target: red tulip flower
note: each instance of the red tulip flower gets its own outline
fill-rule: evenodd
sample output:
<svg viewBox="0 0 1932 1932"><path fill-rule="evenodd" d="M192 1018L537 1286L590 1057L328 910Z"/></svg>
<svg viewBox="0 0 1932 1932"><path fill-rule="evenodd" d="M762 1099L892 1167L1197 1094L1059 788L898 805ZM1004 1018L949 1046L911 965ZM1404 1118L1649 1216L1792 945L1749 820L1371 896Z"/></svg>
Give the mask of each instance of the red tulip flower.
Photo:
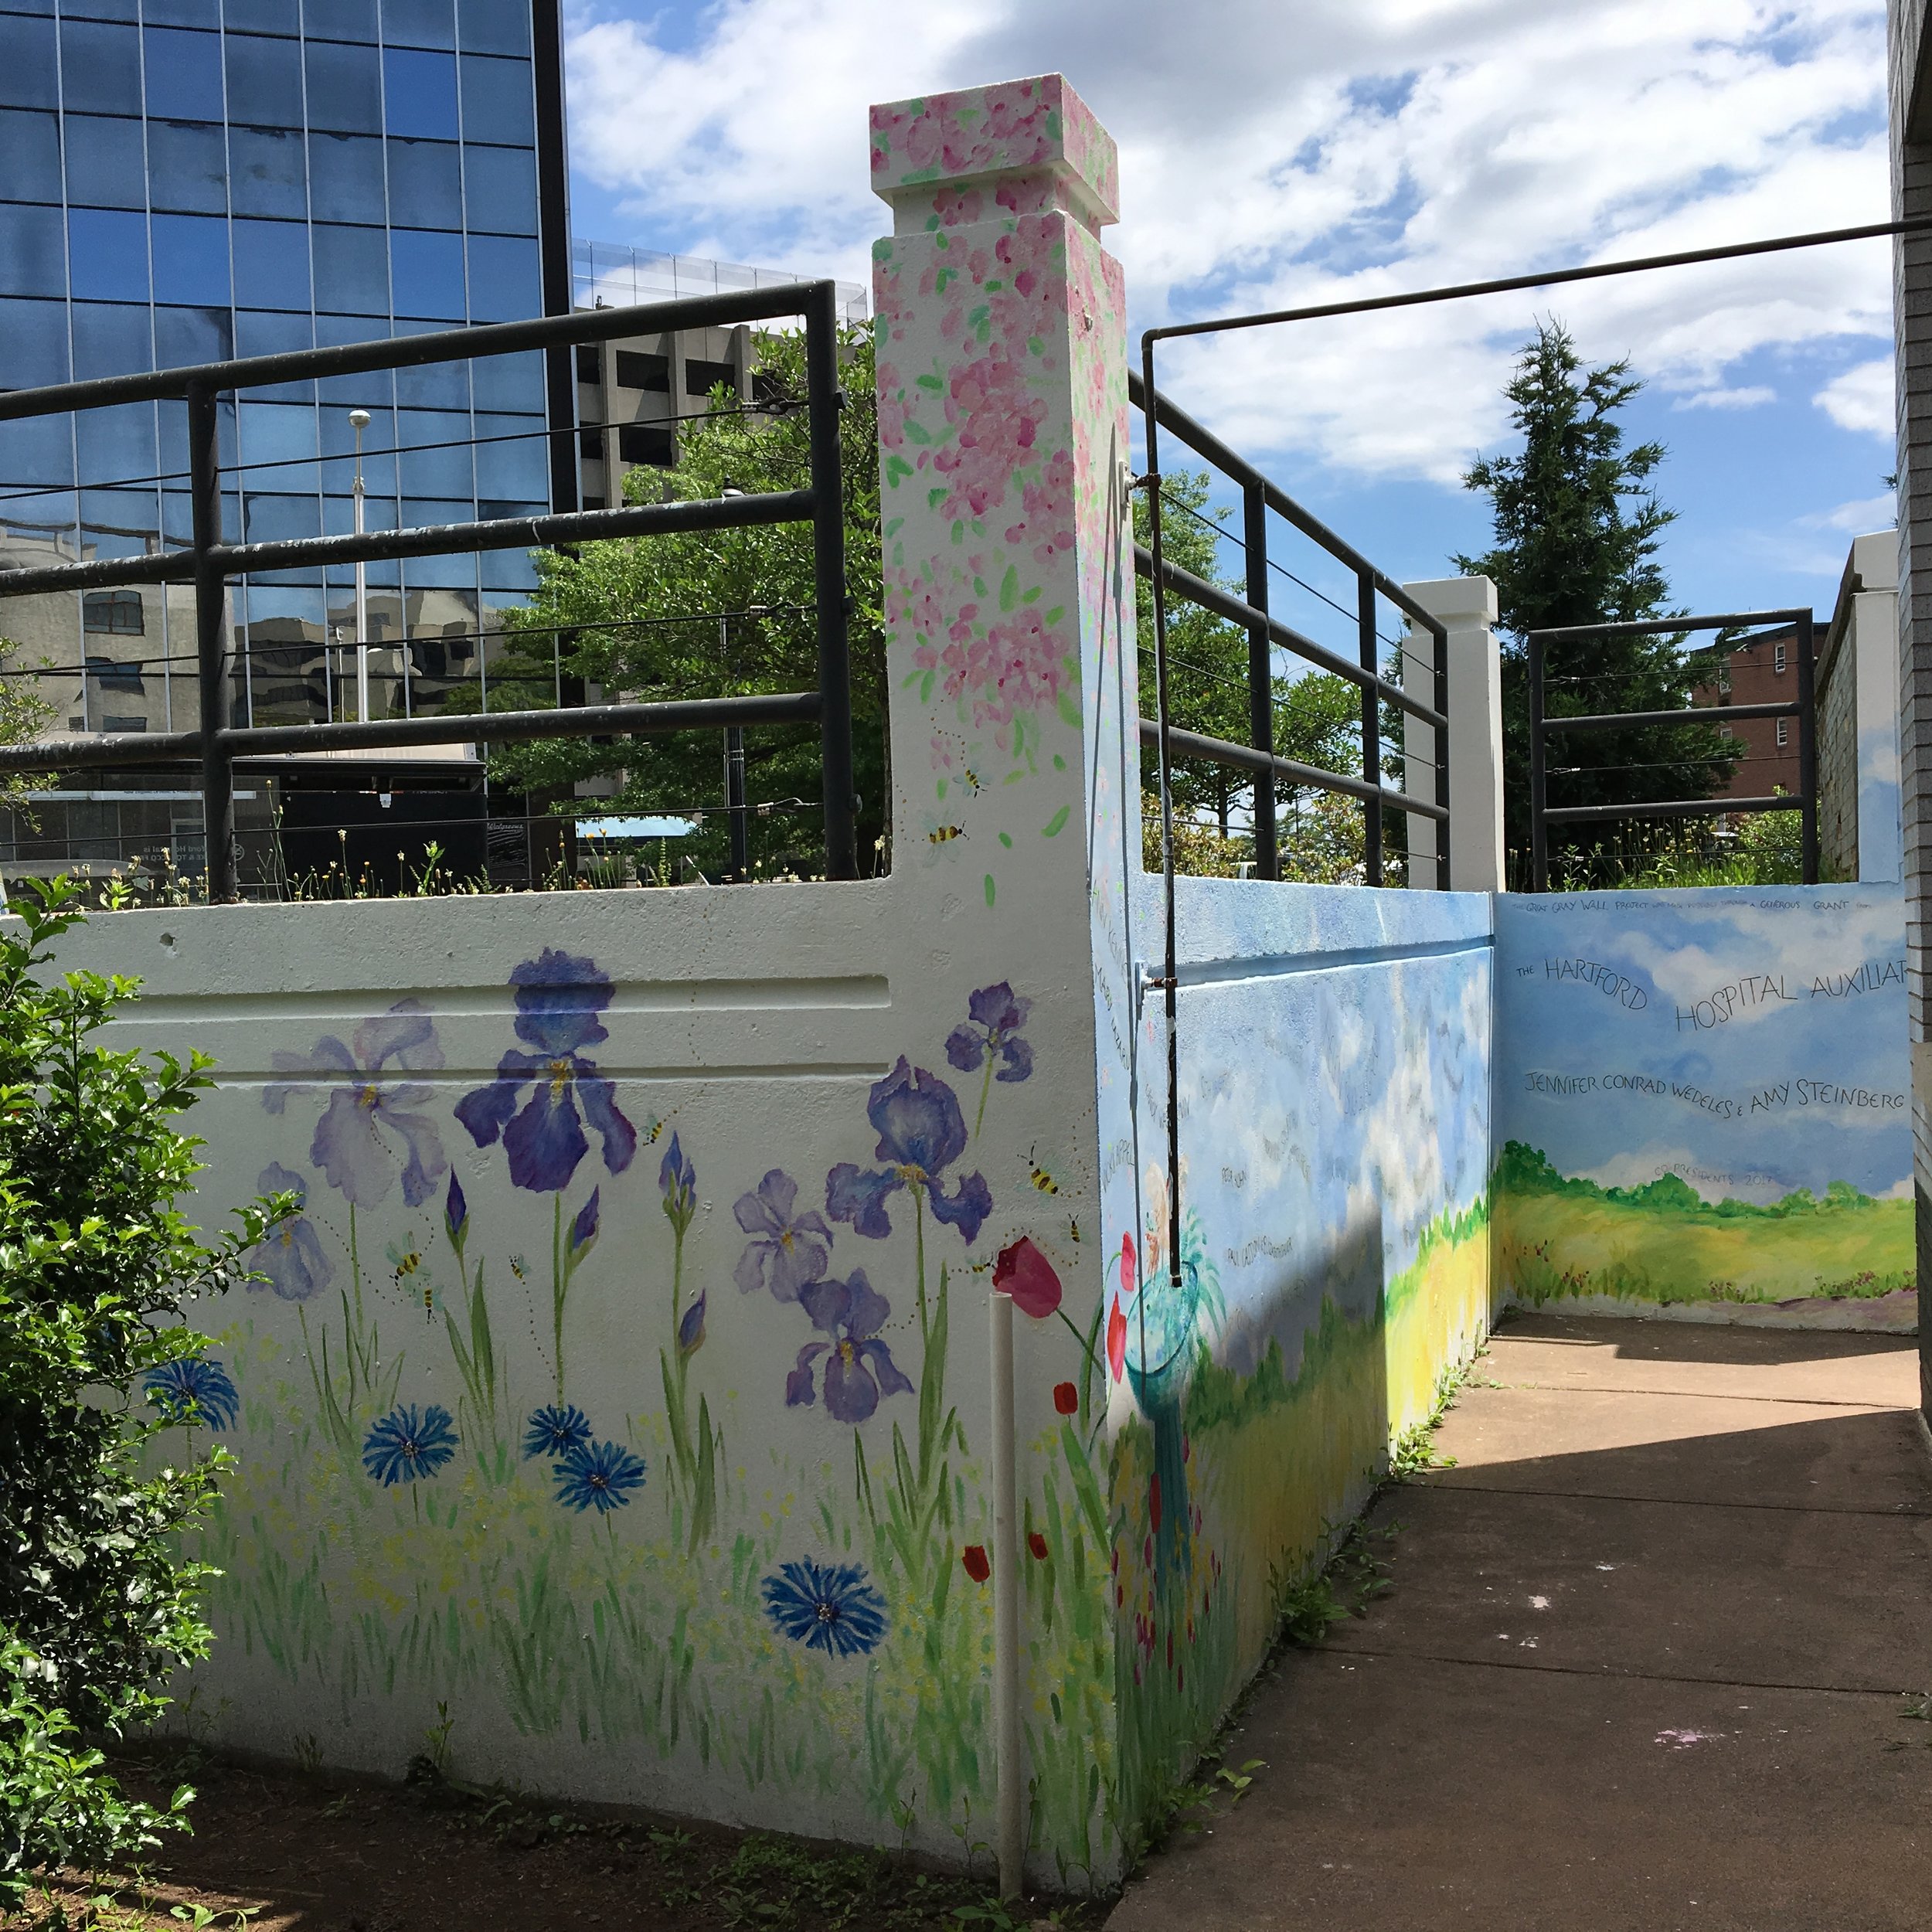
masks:
<svg viewBox="0 0 1932 1932"><path fill-rule="evenodd" d="M1035 1560L1045 1561L1048 1555L1048 1545L1043 1535L1040 1532L1035 1531L1028 1532L1027 1541L1029 1550Z"/></svg>
<svg viewBox="0 0 1932 1932"><path fill-rule="evenodd" d="M1079 1406L1079 1393L1075 1384L1070 1381L1063 1381L1056 1385L1053 1393L1054 1405L1057 1413L1064 1417L1077 1414Z"/></svg>
<svg viewBox="0 0 1932 1932"><path fill-rule="evenodd" d="M1124 1234L1120 1267L1121 1294L1131 1298L1134 1291L1136 1283L1135 1250L1131 1233Z"/></svg>
<svg viewBox="0 0 1932 1932"><path fill-rule="evenodd" d="M965 1546L960 1553L962 1565L969 1577L977 1583L985 1583L990 1577L991 1566L986 1550L981 1545Z"/></svg>
<svg viewBox="0 0 1932 1932"><path fill-rule="evenodd" d="M1106 1342L1107 1358L1113 1380L1118 1382L1123 1377L1128 1337L1128 1324L1121 1308L1119 1297L1114 1298L1107 1321Z"/></svg>
<svg viewBox="0 0 1932 1932"><path fill-rule="evenodd" d="M1050 1262L1028 1236L1022 1236L998 1253L993 1273L994 1289L1009 1294L1022 1312L1036 1319L1045 1319L1061 1306L1063 1285Z"/></svg>

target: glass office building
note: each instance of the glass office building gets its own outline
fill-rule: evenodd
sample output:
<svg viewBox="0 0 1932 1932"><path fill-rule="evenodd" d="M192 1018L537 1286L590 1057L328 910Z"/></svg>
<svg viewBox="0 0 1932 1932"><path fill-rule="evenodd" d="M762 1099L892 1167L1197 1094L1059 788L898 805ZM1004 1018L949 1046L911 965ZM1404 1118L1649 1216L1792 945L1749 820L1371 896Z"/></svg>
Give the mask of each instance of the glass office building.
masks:
<svg viewBox="0 0 1932 1932"><path fill-rule="evenodd" d="M570 301L556 0L0 0L0 386L12 388L559 312ZM568 359L529 355L253 391L223 403L224 533L251 542L351 529L354 407L370 411L365 472L371 528L535 513L575 491L570 439L547 434L573 406ZM0 566L141 553L188 540L182 406L165 403L0 427ZM42 681L60 730L154 731L197 725L191 596L179 587L0 603L0 631L61 672ZM370 640L380 646L372 715L420 708L478 673L491 611L530 587L529 560L515 553L369 565ZM253 580L235 588L236 718L267 723L350 716L352 570Z"/></svg>

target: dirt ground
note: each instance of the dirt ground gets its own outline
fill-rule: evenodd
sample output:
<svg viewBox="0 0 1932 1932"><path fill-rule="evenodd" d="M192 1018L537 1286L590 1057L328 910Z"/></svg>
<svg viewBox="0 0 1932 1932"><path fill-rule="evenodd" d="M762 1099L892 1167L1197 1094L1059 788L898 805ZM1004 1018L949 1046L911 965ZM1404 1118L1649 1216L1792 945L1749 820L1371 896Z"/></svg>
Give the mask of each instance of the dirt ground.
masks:
<svg viewBox="0 0 1932 1932"><path fill-rule="evenodd" d="M930 1927L1011 1932L1039 1923L1075 1927L1097 1923L1102 1912L1066 1901L1035 1900L1002 1909L992 1896L991 1879L927 1872L884 1852L855 1852L758 1835L553 1807L425 1780L404 1787L359 1785L213 1760L192 1750L158 1762L129 1761L116 1767L132 1794L158 1802L184 1777L196 1788L193 1835L172 1834L141 1869L90 1883L73 1876L49 1894L74 1923L102 1932L177 1932L183 1923L241 1932L554 1932L634 1927L666 1932L758 1927L779 1932L914 1932Z"/></svg>

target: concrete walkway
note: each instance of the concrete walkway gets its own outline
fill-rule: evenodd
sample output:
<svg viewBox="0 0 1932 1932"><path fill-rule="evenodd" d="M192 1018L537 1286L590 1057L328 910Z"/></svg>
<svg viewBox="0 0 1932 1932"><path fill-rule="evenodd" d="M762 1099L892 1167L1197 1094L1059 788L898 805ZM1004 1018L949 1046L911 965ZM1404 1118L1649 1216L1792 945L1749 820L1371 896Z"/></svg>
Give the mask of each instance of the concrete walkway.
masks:
<svg viewBox="0 0 1932 1932"><path fill-rule="evenodd" d="M1110 1932L1223 1932L1223 1929L1524 1932L1878 1932L1932 1926L1932 1723L1902 1718L1903 1693L1932 1692L1932 1465L1917 1433L1914 1339L1538 1317L1502 1330L1436 1439L1458 1465L1385 1494L1372 1519L1402 1526L1386 1546L1394 1590L1318 1651L1287 1654L1250 1701L1227 1758L1267 1761L1246 1798L1209 1833L1177 1838L1127 1890Z"/></svg>

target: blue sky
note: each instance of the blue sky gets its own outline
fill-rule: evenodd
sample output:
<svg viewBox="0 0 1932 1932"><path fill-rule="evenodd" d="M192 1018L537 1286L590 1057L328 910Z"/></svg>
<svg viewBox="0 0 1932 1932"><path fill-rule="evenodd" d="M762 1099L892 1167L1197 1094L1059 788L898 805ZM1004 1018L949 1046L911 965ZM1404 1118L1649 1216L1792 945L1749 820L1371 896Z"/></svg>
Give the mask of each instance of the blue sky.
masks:
<svg viewBox="0 0 1932 1932"><path fill-rule="evenodd" d="M869 101L1059 68L1086 97L1122 147L1122 219L1107 239L1126 265L1135 326L1880 219L1888 213L1883 121L1883 9L1857 0L1199 0L1185 9L1138 0L573 0L569 9L575 230L594 238L865 280L867 244L885 223L866 182L865 111ZM1557 315L1594 361L1629 355L1649 388L1629 415L1632 433L1668 445L1660 492L1679 512L1664 556L1680 600L1699 609L1831 603L1852 535L1889 525L1889 253L1883 243L1224 338L1174 351L1161 375L1165 387L1400 578L1449 574L1449 553L1485 546L1484 506L1457 487L1461 470L1507 435L1498 389L1539 317ZM1333 632L1342 621L1307 598L1286 614Z"/></svg>

